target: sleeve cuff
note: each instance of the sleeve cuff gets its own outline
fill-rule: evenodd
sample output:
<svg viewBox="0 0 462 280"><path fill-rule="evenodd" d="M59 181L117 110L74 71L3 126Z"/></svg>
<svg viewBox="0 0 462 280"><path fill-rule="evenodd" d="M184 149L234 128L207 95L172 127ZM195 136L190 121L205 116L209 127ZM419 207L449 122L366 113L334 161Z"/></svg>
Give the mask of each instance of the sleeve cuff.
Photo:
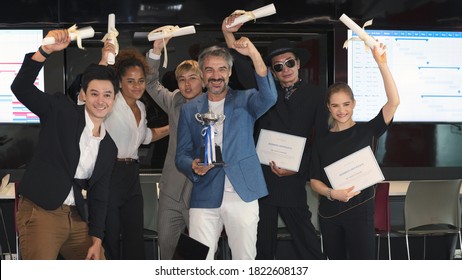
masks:
<svg viewBox="0 0 462 280"><path fill-rule="evenodd" d="M150 49L149 54L149 58L156 60L160 60L161 55L154 54L152 49Z"/></svg>

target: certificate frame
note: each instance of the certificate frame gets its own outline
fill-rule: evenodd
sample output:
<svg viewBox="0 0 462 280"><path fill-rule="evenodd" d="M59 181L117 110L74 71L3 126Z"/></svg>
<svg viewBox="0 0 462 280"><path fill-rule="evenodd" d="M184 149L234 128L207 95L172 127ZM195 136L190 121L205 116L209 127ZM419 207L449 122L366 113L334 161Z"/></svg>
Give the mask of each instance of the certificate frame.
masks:
<svg viewBox="0 0 462 280"><path fill-rule="evenodd" d="M257 154L261 164L268 165L272 161L274 161L278 167L297 172L298 173L306 142L306 138L299 136L283 133L265 129L261 129L256 148Z"/></svg>
<svg viewBox="0 0 462 280"><path fill-rule="evenodd" d="M343 189L355 186L354 191L360 191L374 185L379 182L385 180L384 176L379 166L370 146L367 146L325 167L324 170L331 184L334 189Z"/></svg>

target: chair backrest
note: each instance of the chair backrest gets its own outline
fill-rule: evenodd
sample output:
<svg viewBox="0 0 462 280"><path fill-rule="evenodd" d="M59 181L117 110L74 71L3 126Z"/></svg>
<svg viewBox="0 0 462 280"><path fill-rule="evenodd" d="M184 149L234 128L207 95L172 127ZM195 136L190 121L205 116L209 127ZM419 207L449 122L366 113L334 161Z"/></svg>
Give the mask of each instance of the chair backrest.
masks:
<svg viewBox="0 0 462 280"><path fill-rule="evenodd" d="M462 180L458 180L421 181L411 181L406 194L404 209L405 227L406 232L414 228L429 225L451 225L459 229L461 225L460 191Z"/></svg>
<svg viewBox="0 0 462 280"><path fill-rule="evenodd" d="M380 233L385 232L390 232L391 230L390 218L389 199L389 194L390 182L382 182L377 184L375 196L375 206L374 223L376 232Z"/></svg>
<svg viewBox="0 0 462 280"><path fill-rule="evenodd" d="M156 174L140 174L140 182L143 195L143 200L144 228L153 231L157 231L157 225L158 201L157 184L159 181L160 175Z"/></svg>

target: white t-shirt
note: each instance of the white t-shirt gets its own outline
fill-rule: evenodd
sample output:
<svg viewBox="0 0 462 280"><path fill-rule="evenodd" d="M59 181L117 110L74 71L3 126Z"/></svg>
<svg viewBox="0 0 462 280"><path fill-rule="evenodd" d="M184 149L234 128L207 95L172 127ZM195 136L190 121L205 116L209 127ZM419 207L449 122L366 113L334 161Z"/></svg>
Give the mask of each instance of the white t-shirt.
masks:
<svg viewBox="0 0 462 280"><path fill-rule="evenodd" d="M223 133L224 121L219 121L213 126L215 131L215 144L218 145L222 150L223 138ZM224 115L224 107L225 99L223 99L219 101L210 101L209 99L209 112L220 115ZM225 176L224 190L228 192L235 192L235 191L231 183L226 175Z"/></svg>

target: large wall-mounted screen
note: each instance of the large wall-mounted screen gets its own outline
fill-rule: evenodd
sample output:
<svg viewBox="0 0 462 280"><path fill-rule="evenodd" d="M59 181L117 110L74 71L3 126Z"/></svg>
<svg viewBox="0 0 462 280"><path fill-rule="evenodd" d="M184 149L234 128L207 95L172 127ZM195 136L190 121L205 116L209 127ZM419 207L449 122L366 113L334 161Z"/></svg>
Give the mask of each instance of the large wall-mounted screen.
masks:
<svg viewBox="0 0 462 280"><path fill-rule="evenodd" d="M394 122L462 123L462 32L445 31L387 30L365 30L373 37L386 45L388 63L392 72L400 94L401 103L395 115ZM367 121L374 117L386 101L386 97L382 80L377 65L373 59L371 54L362 41L353 39L349 41L348 54L348 84L352 87L357 103L353 117L357 121ZM357 38L356 34L348 29L348 39Z"/></svg>
<svg viewBox="0 0 462 280"><path fill-rule="evenodd" d="M25 54L37 49L40 45L43 37L43 30L20 30L4 29L0 31L0 123L39 123L39 118L18 101L11 91L10 86L22 64ZM38 88L44 91L44 72L42 68L35 83Z"/></svg>

